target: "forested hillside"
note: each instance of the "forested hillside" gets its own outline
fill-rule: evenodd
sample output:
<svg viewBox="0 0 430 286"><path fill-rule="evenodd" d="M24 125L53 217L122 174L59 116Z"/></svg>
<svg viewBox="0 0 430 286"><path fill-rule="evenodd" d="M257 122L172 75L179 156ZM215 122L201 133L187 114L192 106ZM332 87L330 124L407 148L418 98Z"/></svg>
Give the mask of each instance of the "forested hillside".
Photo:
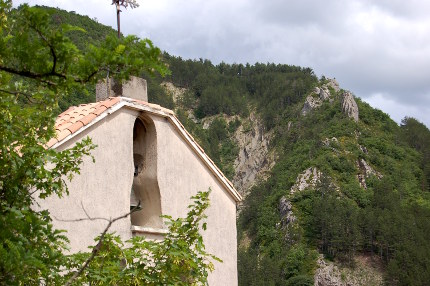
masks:
<svg viewBox="0 0 430 286"><path fill-rule="evenodd" d="M165 78L142 74L147 79L149 101L175 110L177 116L229 178L236 176L237 158L243 150L237 139L238 132L254 132L251 114L262 120L261 133L270 135L269 150L276 154L271 170L258 180L250 190L244 190L247 195L241 207L238 222L239 285L314 285L315 278L322 285L335 285L322 283L323 266L333 263L341 269L353 269L339 274L337 285L378 285L382 282L365 272L361 278L354 275L354 269L361 267L360 261L365 260L366 271L375 270L387 285L430 285L430 131L414 118L405 118L399 126L385 114L342 89L334 80L316 77L312 69L282 64L214 64L205 59L187 60L165 53L164 58L172 73ZM85 17L51 8L53 20L83 27L87 38L81 36L82 32L75 31L69 35L80 45L91 43L96 45L98 40L113 31ZM60 100L60 109L94 100L95 95L76 92ZM246 154L247 159L252 160L253 154Z"/></svg>

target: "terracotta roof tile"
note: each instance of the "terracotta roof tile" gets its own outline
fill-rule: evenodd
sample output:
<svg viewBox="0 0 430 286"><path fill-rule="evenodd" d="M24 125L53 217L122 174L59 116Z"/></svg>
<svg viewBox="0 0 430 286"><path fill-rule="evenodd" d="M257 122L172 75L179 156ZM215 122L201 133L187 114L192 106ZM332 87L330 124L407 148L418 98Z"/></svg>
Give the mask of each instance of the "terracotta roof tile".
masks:
<svg viewBox="0 0 430 286"><path fill-rule="evenodd" d="M57 135L56 139L59 141L63 140L65 138L69 135L71 134L70 130L66 129L64 130L63 130L57 133Z"/></svg>
<svg viewBox="0 0 430 286"><path fill-rule="evenodd" d="M84 123L83 124L83 125L87 125L89 123L94 119L98 116L97 115L93 113L91 113L87 115L81 119L80 118L80 122Z"/></svg>
<svg viewBox="0 0 430 286"><path fill-rule="evenodd" d="M87 114L86 109L86 107L84 106L80 106L78 107L71 112L72 116L77 117L84 115L86 115Z"/></svg>
<svg viewBox="0 0 430 286"><path fill-rule="evenodd" d="M46 144L47 147L51 147L59 141L55 138L51 138Z"/></svg>
<svg viewBox="0 0 430 286"><path fill-rule="evenodd" d="M109 108L114 105L118 103L121 99L120 97L112 97L107 100L100 102L100 103L107 108Z"/></svg>
<svg viewBox="0 0 430 286"><path fill-rule="evenodd" d="M73 124L72 122L68 121L63 121L62 123L56 126L56 129L59 131L61 131L67 128Z"/></svg>
<svg viewBox="0 0 430 286"><path fill-rule="evenodd" d="M75 106L72 106L70 107L65 111L58 116L59 117L61 117L67 114L72 110L76 108Z"/></svg>
<svg viewBox="0 0 430 286"><path fill-rule="evenodd" d="M59 115L56 120L55 127L57 131L57 137L52 139L46 144L50 147L67 137L67 136L76 132L84 126L88 125L90 123L108 109L121 101L122 98L116 97L114 98L109 98L103 101L97 102L96 103L82 104L78 106L73 106L68 109Z"/></svg>
<svg viewBox="0 0 430 286"><path fill-rule="evenodd" d="M72 106L58 116L55 125L57 132L57 138L50 141L51 146L67 137L69 135L75 133L83 127L89 124L107 110L122 101L123 97L111 97L105 100L93 103L81 104L78 106ZM136 104L146 106L158 111L161 111L174 116L174 112L159 105L139 100L132 99L130 100Z"/></svg>
<svg viewBox="0 0 430 286"><path fill-rule="evenodd" d="M67 128L71 133L75 133L77 131L82 127L85 125L80 121L78 121L76 122L72 125Z"/></svg>
<svg viewBox="0 0 430 286"><path fill-rule="evenodd" d="M75 115L71 116L71 118L69 119L69 123L70 123L74 124L77 120L77 115Z"/></svg>
<svg viewBox="0 0 430 286"><path fill-rule="evenodd" d="M105 107L106 106L100 105L99 106L98 105L94 111L92 111L92 114L95 114L97 116L104 112L104 111L108 109Z"/></svg>
<svg viewBox="0 0 430 286"><path fill-rule="evenodd" d="M65 121L70 119L70 115L68 114L63 114L63 115L58 117L58 119L63 120Z"/></svg>

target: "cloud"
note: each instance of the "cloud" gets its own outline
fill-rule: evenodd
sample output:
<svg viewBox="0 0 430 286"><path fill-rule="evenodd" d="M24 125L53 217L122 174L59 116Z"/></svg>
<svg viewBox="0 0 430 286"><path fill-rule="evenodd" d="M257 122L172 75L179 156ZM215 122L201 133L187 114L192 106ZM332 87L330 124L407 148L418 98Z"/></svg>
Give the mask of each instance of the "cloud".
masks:
<svg viewBox="0 0 430 286"><path fill-rule="evenodd" d="M430 105L430 40L430 19L427 14L430 9L430 1L410 0L406 3L399 0L328 0L324 1L304 0L270 0L266 1L248 0L191 0L185 1L148 0L140 2L141 6L133 10L124 10L122 14L122 31L144 37L149 37L157 45L171 54L192 59L207 58L214 62L241 63L272 62L312 67L317 74L337 78L343 88L348 89L365 100L380 103L382 99L390 100L390 104L379 104L380 108L394 116L401 110L426 122L430 122L430 115L424 107ZM96 17L101 23L116 26L115 11L108 0L100 0L50 1L46 0L31 0L31 4L38 3L55 6ZM375 101L375 94L384 95L379 97Z"/></svg>
<svg viewBox="0 0 430 286"><path fill-rule="evenodd" d="M390 110L390 117L394 120L400 125L402 119L406 117L414 117L416 118L427 126L430 126L430 121L427 116L430 112L430 106L423 106L421 109L416 106L410 105L400 105L396 102L386 95L378 93L379 94L374 94L369 97L366 101L372 106L382 110L386 109Z"/></svg>

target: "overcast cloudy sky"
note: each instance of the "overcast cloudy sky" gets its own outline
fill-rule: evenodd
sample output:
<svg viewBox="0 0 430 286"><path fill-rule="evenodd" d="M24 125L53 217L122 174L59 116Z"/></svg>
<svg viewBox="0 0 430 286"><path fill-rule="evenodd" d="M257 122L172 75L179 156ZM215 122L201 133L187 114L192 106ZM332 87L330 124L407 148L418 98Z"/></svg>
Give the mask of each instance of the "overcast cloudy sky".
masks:
<svg viewBox="0 0 430 286"><path fill-rule="evenodd" d="M415 117L430 127L430 16L430 0L324 0L139 0L140 7L136 9L122 9L122 32L149 38L160 48L173 55L194 59L205 58L216 64L222 61L229 63L241 63L270 62L311 67L318 76L336 77L342 88L350 90L357 96L387 113L398 122L405 116ZM110 0L79 0L69 1L29 0L13 2L17 5L25 2L62 8L95 18L101 23L116 27L115 9Z"/></svg>

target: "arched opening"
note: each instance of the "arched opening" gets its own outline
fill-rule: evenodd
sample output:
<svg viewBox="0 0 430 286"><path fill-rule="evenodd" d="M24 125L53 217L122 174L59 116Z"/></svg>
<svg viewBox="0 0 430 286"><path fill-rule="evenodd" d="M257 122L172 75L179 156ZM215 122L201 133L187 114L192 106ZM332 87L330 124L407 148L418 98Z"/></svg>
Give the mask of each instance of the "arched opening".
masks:
<svg viewBox="0 0 430 286"><path fill-rule="evenodd" d="M130 197L130 208L137 206L139 201L141 209L131 214L131 224L138 227L159 229L163 227L161 216L161 204L160 195L157 178L156 158L157 152L155 127L151 119L144 117L140 117L135 120L133 131L133 159L134 167L133 182Z"/></svg>

